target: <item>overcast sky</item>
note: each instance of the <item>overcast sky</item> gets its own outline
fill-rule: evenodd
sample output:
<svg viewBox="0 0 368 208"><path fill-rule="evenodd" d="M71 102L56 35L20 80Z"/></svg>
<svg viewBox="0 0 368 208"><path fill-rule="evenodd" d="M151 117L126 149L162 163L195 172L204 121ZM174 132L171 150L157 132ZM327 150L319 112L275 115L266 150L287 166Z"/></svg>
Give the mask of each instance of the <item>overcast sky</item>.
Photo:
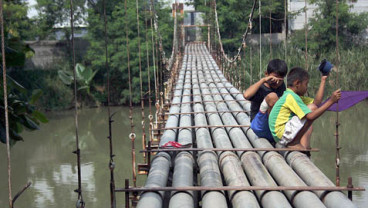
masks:
<svg viewBox="0 0 368 208"><path fill-rule="evenodd" d="M28 17L31 17L29 18L36 16L37 14L37 12L34 7L36 4L36 0L26 0L27 3L28 1L29 8L28 13Z"/></svg>

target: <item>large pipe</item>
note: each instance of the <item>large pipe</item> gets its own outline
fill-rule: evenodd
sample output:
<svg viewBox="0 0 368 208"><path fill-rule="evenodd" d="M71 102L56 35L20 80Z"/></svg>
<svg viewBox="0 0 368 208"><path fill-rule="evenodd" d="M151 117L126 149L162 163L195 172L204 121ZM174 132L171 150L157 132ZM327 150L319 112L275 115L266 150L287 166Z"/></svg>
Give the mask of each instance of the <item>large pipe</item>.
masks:
<svg viewBox="0 0 368 208"><path fill-rule="evenodd" d="M181 152L176 156L175 160L175 164L173 178L173 187L184 187L193 186L193 166L194 160L191 154L187 152ZM193 193L188 191L186 192L176 192L172 193L171 200L170 198L169 208L193 208L194 206Z"/></svg>
<svg viewBox="0 0 368 208"><path fill-rule="evenodd" d="M153 160L151 164L150 172L149 172L145 185L145 187L165 187L167 183L169 173L170 165L171 162L170 155L166 153L164 154L159 153ZM145 208L149 207L154 208L161 208L163 203L163 197L164 193L162 192L144 192L140 197L140 199L137 205L137 208Z"/></svg>
<svg viewBox="0 0 368 208"><path fill-rule="evenodd" d="M290 165L295 171L302 178L306 184L313 186L335 186L305 155L299 152L295 152L287 155L287 160ZM236 93L240 93L224 78L219 69L217 69L216 72L222 82L218 82L217 87L219 87L221 93L234 93L235 98L240 103L237 105L233 97L225 94L224 98L232 111L243 110L250 111L250 106L244 103L244 98L239 94L235 94ZM343 193L336 191L333 192L319 191L314 192L321 198L327 207L356 207ZM272 151L270 152L259 152L269 170L274 172L273 175L276 179L281 184L286 184L290 181L286 178L280 177L278 172L286 170L280 166L273 165L276 163L284 164L278 154ZM259 139L249 127L243 127L243 131L247 132L247 136L250 141L255 147L260 148L272 147L266 139ZM250 123L249 116L244 113L233 113L237 120L242 125L249 125ZM227 91L224 86L231 89ZM295 165L291 165L292 162Z"/></svg>
<svg viewBox="0 0 368 208"><path fill-rule="evenodd" d="M194 160L192 154L185 152L181 152L176 156L174 166L173 182L172 187L184 187L193 186L193 166ZM173 192L169 204L169 208L194 208L194 203L193 192L186 191L188 192ZM179 130L178 139L177 139L180 144L193 144L192 129L186 129L184 128ZM191 72L186 70L185 77L185 81L182 99L182 103L186 103L191 101L190 91L191 85L189 82L191 79ZM188 126L192 126L192 115L188 114L183 114L180 118L180 127ZM181 113L187 113L192 111L190 104L182 104L181 107Z"/></svg>

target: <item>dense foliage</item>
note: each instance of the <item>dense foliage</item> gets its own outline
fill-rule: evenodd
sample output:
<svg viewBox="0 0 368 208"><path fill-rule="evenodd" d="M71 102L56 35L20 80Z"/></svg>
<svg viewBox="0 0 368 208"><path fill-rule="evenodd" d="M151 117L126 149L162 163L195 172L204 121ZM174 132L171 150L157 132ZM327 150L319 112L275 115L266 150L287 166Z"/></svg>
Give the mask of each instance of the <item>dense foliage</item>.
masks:
<svg viewBox="0 0 368 208"><path fill-rule="evenodd" d="M147 76L147 61L150 63L151 77L153 81L151 29L150 18L148 11L148 5L144 3L140 2L140 37L137 34L137 29L136 8L135 1L127 1L127 15L125 11L124 1L108 1L106 8L107 20L109 65L110 69L111 85L114 86L111 90L111 101L116 104L125 104L129 101L128 78L128 55L126 37L126 28L128 32L130 67L132 79L133 102L137 104L140 100L139 73L138 38L140 38L141 46L142 74L144 92L148 91ZM101 86L106 86L107 69L105 67L105 37L104 32L103 1L97 1L88 12L88 20L89 26L88 39L90 43L90 47L85 61L85 65L98 72L96 76L95 83L104 95L101 99L106 101L106 89ZM155 7L157 12L159 28L163 39L164 49L166 50L166 54L170 54L172 41L173 27L173 20L170 16L171 10L167 5L160 3L155 3ZM158 38L154 32L154 39ZM146 54L148 49L148 54L149 61ZM146 46L146 41L148 44L148 48Z"/></svg>
<svg viewBox="0 0 368 208"><path fill-rule="evenodd" d="M20 70L20 67L24 65L26 57L32 56L33 52L23 41L31 36L33 31L32 22L27 16L27 5L22 1L5 1L3 5L4 21L5 53L7 67L8 71ZM14 145L17 141L24 140L20 134L24 129L29 130L38 130L40 122L47 122L46 117L41 113L35 109L35 104L43 92L39 89L35 90L28 90L21 85L7 74L7 79L8 113L10 144ZM4 116L0 116L0 140L2 143L6 143L5 119L4 94L3 83L1 78L0 95L0 114ZM1 65L1 72L3 68L3 65ZM0 57L2 61L2 53Z"/></svg>
<svg viewBox="0 0 368 208"><path fill-rule="evenodd" d="M328 52L334 49L336 45L336 0L311 0L311 3L314 3L318 6L314 13L314 17L309 19L308 28L308 48L311 52L319 54ZM338 5L339 29L338 31L339 35L339 43L341 47L348 49L360 45L364 39L362 34L368 26L368 12L363 12L358 14L350 11L350 7L346 2L346 0L340 0ZM303 31L295 33L292 38L292 44L300 48L305 48Z"/></svg>
<svg viewBox="0 0 368 208"><path fill-rule="evenodd" d="M243 34L248 26L249 15L250 15L254 0L230 0L232 1L225 0L216 1L216 7L218 15L218 19L222 41L224 44L224 49L229 53L234 52L239 46ZM257 3L253 16L252 27L251 33L258 33L262 30L262 33L277 32L281 32L284 14L284 6L283 2L274 0L276 1L262 1L261 10L261 14L259 12ZM197 11L205 12L205 21L211 25L215 25L214 7L215 7L214 1L200 0L194 0L193 3ZM259 24L259 18L261 16L261 24ZM271 22L271 28L270 25L270 20Z"/></svg>
<svg viewBox="0 0 368 208"><path fill-rule="evenodd" d="M40 112L35 109L34 105L41 95L43 91L39 90L32 91L32 97L28 99L27 90L10 77L8 75L8 83L7 87L8 93L8 113L10 144L13 145L18 141L24 140L20 134L24 129L32 131L34 130L38 130L40 122L44 123L48 121L46 117ZM5 116L0 116L0 140L2 143L6 143L5 118ZM1 81L0 94L0 114L5 115L4 107L3 86Z"/></svg>
<svg viewBox="0 0 368 208"><path fill-rule="evenodd" d="M54 38L52 33L55 29L55 27L62 29L65 35L64 36L65 39L69 40L71 36L70 21L70 0L56 0L58 1L50 0L37 0L36 8L39 14L35 20L38 26L36 36L41 40ZM75 25L85 25L86 11L87 0L73 0L73 13L74 21Z"/></svg>

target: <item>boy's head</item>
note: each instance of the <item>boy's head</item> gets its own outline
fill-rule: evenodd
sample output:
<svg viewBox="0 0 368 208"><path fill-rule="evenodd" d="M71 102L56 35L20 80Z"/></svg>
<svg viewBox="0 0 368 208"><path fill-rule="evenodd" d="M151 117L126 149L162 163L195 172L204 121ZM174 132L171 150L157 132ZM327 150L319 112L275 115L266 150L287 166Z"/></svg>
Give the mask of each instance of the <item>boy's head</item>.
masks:
<svg viewBox="0 0 368 208"><path fill-rule="evenodd" d="M309 79L309 75L307 71L302 68L298 67L295 67L291 69L287 76L287 84L288 88L292 88L294 92L298 94L299 95L304 95L307 91Z"/></svg>
<svg viewBox="0 0 368 208"><path fill-rule="evenodd" d="M269 62L267 68L267 72L264 74L267 76L274 76L280 79L281 80L283 80L287 73L288 69L286 64L285 61L278 59L274 59ZM276 89L276 88L280 87L283 83L283 81L278 81L280 82L270 82L268 83L271 87Z"/></svg>

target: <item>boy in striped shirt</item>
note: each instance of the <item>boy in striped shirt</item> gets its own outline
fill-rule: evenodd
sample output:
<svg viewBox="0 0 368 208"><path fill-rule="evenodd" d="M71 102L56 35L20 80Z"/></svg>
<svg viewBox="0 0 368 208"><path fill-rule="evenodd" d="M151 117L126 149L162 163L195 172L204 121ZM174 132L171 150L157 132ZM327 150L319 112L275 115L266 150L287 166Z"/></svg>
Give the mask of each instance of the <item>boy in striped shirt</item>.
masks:
<svg viewBox="0 0 368 208"><path fill-rule="evenodd" d="M310 148L310 139L312 131L311 125L313 121L323 114L328 108L340 99L341 95L340 90L336 90L328 101L318 108L322 101L326 80L328 76L322 76L320 86L314 99L304 96L308 89L309 75L307 71L299 67L292 68L287 76L287 89L273 107L269 116L269 125L272 136L277 143L282 146L303 149Z"/></svg>

